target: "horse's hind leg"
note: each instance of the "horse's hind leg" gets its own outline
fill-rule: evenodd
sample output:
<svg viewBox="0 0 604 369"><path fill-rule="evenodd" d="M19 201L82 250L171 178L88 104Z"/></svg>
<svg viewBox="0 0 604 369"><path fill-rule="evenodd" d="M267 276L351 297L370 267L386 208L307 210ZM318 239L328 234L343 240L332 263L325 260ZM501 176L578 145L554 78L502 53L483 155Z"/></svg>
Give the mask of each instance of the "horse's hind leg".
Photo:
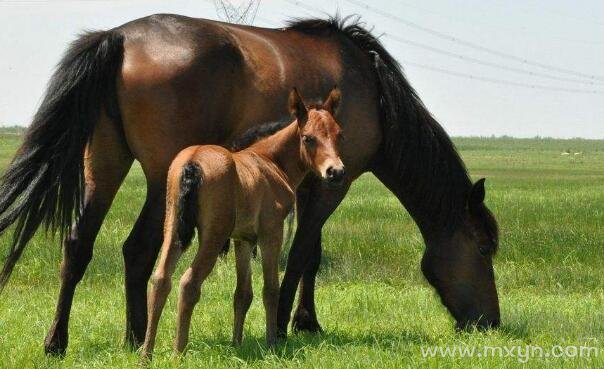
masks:
<svg viewBox="0 0 604 369"><path fill-rule="evenodd" d="M123 134L116 124L103 117L98 123L91 141L86 150L85 159L85 174L86 182L84 203L79 222L75 224L64 242L63 249L63 260L61 266L61 285L54 320L45 340L45 352L49 354L64 355L68 342L68 324L71 307L76 286L81 279L92 257L93 245L101 225L119 188L133 161L131 154L123 138Z"/></svg>
<svg viewBox="0 0 604 369"><path fill-rule="evenodd" d="M132 348L138 348L144 341L147 323L147 285L160 248L162 243L162 237L165 203L165 184L166 176L164 175L161 180L147 178L148 186L145 203L135 225L123 246L123 251L125 270L126 310L126 321L125 344Z"/></svg>
<svg viewBox="0 0 604 369"><path fill-rule="evenodd" d="M245 318L251 304L253 297L252 283L251 266L251 257L253 245L247 242L239 241L234 241L235 247L237 284L234 295L234 315L233 338L233 344L238 345L242 342L242 334Z"/></svg>

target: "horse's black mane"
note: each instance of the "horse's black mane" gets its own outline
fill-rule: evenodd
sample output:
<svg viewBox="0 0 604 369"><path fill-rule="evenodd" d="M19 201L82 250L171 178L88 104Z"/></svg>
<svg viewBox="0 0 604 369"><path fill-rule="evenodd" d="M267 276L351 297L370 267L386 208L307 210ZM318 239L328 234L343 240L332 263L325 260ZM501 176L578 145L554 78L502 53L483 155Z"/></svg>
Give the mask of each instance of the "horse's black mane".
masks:
<svg viewBox="0 0 604 369"><path fill-rule="evenodd" d="M381 96L382 125L384 130L383 159L394 173L398 173L399 195L418 223L452 229L462 221L471 184L467 171L451 140L439 123L431 115L405 77L400 65L385 49L379 40L365 28L359 17L354 18L334 16L327 19L295 19L289 22L289 29L310 34L326 34L343 35L365 52L375 66L376 78L379 83Z"/></svg>
<svg viewBox="0 0 604 369"><path fill-rule="evenodd" d="M292 118L284 118L284 119L277 121L263 123L250 128L231 142L229 149L234 152L239 151L251 146L258 141L271 135L284 128L292 122ZM313 103L305 105L308 110L316 109L319 110L323 108L322 103Z"/></svg>
<svg viewBox="0 0 604 369"><path fill-rule="evenodd" d="M230 145L229 149L232 151L239 151L244 149L252 145L261 139L270 136L280 130L286 127L292 120L283 120L281 121L273 122L269 122L254 126L246 131L240 136L233 141Z"/></svg>

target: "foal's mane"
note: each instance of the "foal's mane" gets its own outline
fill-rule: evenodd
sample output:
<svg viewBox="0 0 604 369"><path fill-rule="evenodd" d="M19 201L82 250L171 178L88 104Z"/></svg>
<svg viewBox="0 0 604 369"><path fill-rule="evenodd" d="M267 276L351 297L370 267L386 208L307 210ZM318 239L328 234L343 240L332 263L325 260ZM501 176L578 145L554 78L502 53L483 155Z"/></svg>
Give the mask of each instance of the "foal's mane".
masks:
<svg viewBox="0 0 604 369"><path fill-rule="evenodd" d="M411 214L420 225L435 227L445 227L450 231L462 223L471 184L467 171L451 140L439 123L435 120L404 76L401 66L385 49L379 40L365 28L359 17L352 18L335 16L327 19L295 19L289 22L289 29L309 34L344 37L365 52L375 68L376 79L380 87L381 123L383 128L382 159L397 177L398 187L398 194ZM495 223L494 218L488 217L489 221Z"/></svg>

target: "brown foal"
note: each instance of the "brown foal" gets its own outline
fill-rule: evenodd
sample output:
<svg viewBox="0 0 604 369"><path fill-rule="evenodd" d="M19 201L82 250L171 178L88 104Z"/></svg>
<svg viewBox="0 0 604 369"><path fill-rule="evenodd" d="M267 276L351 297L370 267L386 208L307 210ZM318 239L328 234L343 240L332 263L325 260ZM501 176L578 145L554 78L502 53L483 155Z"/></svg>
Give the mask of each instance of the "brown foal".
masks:
<svg viewBox="0 0 604 369"><path fill-rule="evenodd" d="M335 87L321 106L307 107L295 88L291 91L288 104L295 121L272 135L257 142L244 150L234 153L220 146L210 145L192 146L180 152L170 166L167 184L167 203L163 243L159 263L155 271L148 306L148 322L142 356L149 358L153 350L159 319L171 287L171 278L178 260L190 242L196 226L199 234L199 248L190 268L181 276L175 348L180 353L186 348L192 312L200 296L201 285L213 268L223 245L230 238L235 240L237 284L234 295L234 313L233 344L241 343L244 320L252 300L251 268L250 261L253 246L258 242L261 253L264 282L263 297L266 314L266 338L269 345L275 344L277 337L277 308L279 297L278 262L282 243L284 219L293 207L297 188L307 174L311 171L333 186L343 182L345 173L337 146L342 137L342 130L333 117L340 101L340 91Z"/></svg>

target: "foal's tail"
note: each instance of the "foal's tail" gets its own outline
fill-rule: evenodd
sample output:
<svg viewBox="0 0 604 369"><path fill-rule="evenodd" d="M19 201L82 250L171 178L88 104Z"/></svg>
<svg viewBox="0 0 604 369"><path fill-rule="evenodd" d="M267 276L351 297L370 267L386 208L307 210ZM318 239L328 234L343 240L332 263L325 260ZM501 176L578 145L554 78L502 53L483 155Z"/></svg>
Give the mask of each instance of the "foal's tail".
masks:
<svg viewBox="0 0 604 369"><path fill-rule="evenodd" d="M198 202L198 191L203 181L201 168L197 163L190 161L182 167L179 184L178 199L174 204L176 207L175 211L176 217L176 229L174 233L176 243L180 246L183 251L189 246L194 236L195 230L197 224Z"/></svg>
<svg viewBox="0 0 604 369"><path fill-rule="evenodd" d="M120 117L116 94L116 77L123 58L123 36L115 31L88 32L76 40L67 51L51 79L44 98L34 118L14 159L0 180L0 236L14 223L14 235L0 277L0 292L4 288L16 263L28 242L43 222L47 229L60 231L61 236L68 231L73 221L77 221L82 204L84 191L83 156L85 148L103 109L112 120L119 122Z"/></svg>

